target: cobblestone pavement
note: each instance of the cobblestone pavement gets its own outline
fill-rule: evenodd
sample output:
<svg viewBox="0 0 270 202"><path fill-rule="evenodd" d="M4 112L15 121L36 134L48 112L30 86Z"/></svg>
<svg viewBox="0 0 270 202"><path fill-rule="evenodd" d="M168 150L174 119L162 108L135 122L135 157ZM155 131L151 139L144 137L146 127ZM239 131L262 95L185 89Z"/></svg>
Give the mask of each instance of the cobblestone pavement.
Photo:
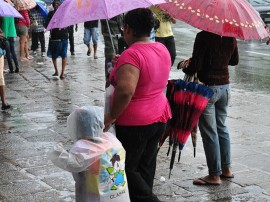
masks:
<svg viewBox="0 0 270 202"><path fill-rule="evenodd" d="M98 59L86 56L87 48L82 44L83 32L81 26L79 32L75 33L75 44L76 56L68 56L68 64L66 70L66 78L62 80L52 76L54 72L52 63L49 58L36 57L33 61L22 63L20 73L5 73L7 97L8 101L14 108L7 112L0 112L0 198L0 202L53 202L64 202L74 201L74 183L71 174L56 167L47 159L46 153L56 142L63 142L68 148L72 143L67 133L66 122L67 117L77 106L94 105L104 106L104 61L103 52L104 46L101 39L98 48ZM223 180L221 186L195 186L191 183L194 178L201 177L207 174L207 168L201 138L198 138L197 154L194 159L192 145L190 139L183 150L180 163L176 162L172 171L172 176L168 180L169 166L169 158L166 154L167 150L166 142L159 152L155 180L154 191L162 201L270 201L270 120L269 111L270 95L263 92L252 92L238 88L236 84L232 83L232 97L229 111L228 124L232 139L232 156L235 178L231 180ZM179 77L179 72L172 70L171 78ZM165 180L160 180L163 176Z"/></svg>

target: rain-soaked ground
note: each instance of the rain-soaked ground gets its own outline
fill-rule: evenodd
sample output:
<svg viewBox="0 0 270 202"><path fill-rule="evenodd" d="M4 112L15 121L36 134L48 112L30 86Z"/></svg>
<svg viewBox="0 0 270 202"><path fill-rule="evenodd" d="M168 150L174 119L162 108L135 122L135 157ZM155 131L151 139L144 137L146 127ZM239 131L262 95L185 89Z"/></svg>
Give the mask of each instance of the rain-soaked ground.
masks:
<svg viewBox="0 0 270 202"><path fill-rule="evenodd" d="M77 106L94 105L104 106L104 69L103 44L101 39L98 49L99 59L94 60L93 55L86 57L86 47L82 44L83 32L83 27L79 25L79 31L75 33L76 40L75 44L76 56L68 56L68 64L64 81L50 75L54 74L51 60L47 58L36 57L33 61L23 63L20 74L5 74L8 101L14 108L7 112L0 112L0 202L7 202L59 202L69 202L74 201L74 184L71 174L56 167L48 160L46 153L58 142L62 142L68 149L72 143L67 133L66 118ZM191 139L187 142L182 153L180 163L175 162L170 180L168 177L169 169L169 158L166 154L168 146L165 142L159 153L157 161L157 170L155 178L154 191L162 201L259 201L270 201L270 125L269 106L270 100L268 80L270 79L267 69L269 65L268 55L269 46L265 46L263 42L245 42L239 41L240 63L236 68L231 68L232 95L227 122L231 133L232 149L232 164L235 178L230 180L223 180L221 186L196 186L191 183L193 179L207 174L207 168L201 138L198 137L196 157L194 159ZM191 55L194 37L197 31L183 23L178 22L174 30L176 37L178 54L176 63L182 59ZM170 78L182 78L183 74L173 66Z"/></svg>

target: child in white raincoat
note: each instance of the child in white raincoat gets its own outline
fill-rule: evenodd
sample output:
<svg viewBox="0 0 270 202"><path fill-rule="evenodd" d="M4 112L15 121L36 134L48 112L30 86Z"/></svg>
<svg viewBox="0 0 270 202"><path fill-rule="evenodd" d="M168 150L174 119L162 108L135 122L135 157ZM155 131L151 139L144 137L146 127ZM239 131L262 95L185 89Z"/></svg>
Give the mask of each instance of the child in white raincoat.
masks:
<svg viewBox="0 0 270 202"><path fill-rule="evenodd" d="M67 123L68 133L73 140L76 141L68 153L60 142L49 152L48 156L56 166L57 166L72 173L75 181L76 199L77 202L130 202L126 177L124 169L125 159L125 151L122 146L122 145L112 133L103 133L104 123L103 125L104 115L104 109L100 107L92 106L77 109L68 116Z"/></svg>

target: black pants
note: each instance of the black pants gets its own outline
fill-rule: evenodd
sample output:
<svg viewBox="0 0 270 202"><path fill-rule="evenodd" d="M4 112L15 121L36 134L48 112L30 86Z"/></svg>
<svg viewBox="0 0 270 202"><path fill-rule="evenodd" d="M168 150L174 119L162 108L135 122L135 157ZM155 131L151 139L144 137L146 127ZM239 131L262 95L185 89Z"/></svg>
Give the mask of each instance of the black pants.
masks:
<svg viewBox="0 0 270 202"><path fill-rule="evenodd" d="M155 174L156 166L157 149L158 143L165 129L165 123L154 123L154 124L143 126L120 126L116 125L116 135L126 151L126 155L125 168L127 177L128 185L130 196L131 202L158 202L159 200L152 192L154 178Z"/></svg>
<svg viewBox="0 0 270 202"><path fill-rule="evenodd" d="M40 42L41 46L41 51L44 52L45 52L45 42L44 31L40 32L33 32L32 30L32 41L31 50L36 51L38 48L38 42Z"/></svg>
<svg viewBox="0 0 270 202"><path fill-rule="evenodd" d="M171 65L173 66L175 60L176 54L176 50L174 36L169 36L171 37L155 37L155 41L159 42L165 45L167 48L170 54L171 58Z"/></svg>
<svg viewBox="0 0 270 202"><path fill-rule="evenodd" d="M69 40L70 46L70 50L71 54L73 52L75 52L74 43L74 31L73 26L69 28L68 30Z"/></svg>

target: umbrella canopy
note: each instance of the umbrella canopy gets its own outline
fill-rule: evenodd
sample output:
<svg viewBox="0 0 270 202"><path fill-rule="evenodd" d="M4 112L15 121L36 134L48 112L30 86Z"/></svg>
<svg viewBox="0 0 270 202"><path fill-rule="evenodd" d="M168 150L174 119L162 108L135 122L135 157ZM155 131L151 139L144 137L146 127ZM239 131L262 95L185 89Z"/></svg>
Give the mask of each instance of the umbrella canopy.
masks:
<svg viewBox="0 0 270 202"><path fill-rule="evenodd" d="M171 109L172 113L172 119L168 122L166 130L160 142L160 146L164 143L165 139L169 136L169 148L173 145L172 155L170 165L170 174L173 167L173 165L177 148L178 147L180 151L179 153L178 162L180 159L181 151L183 148L192 131L196 125L200 116L207 105L208 101L213 95L213 90L205 86L197 83L191 82L187 82L179 79L177 80L169 80L168 82L166 95L170 104ZM169 155L170 150L169 149L167 155Z"/></svg>
<svg viewBox="0 0 270 202"><path fill-rule="evenodd" d="M265 25L258 13L246 0L167 0L169 3L159 5L160 8L164 10L175 18L183 21L199 29L217 34L223 36L229 36L238 38L244 40L261 40L269 35L265 29Z"/></svg>
<svg viewBox="0 0 270 202"><path fill-rule="evenodd" d="M46 4L42 1L38 0L35 0L36 3L39 8L38 11L45 17L49 16L48 15L48 12L46 8Z"/></svg>
<svg viewBox="0 0 270 202"><path fill-rule="evenodd" d="M165 3L165 0L80 0L76 1L72 0L65 0L60 6L55 13L50 22L47 28L49 30L55 28L64 28L69 26L87 21L102 19L109 19L122 13L138 8L145 8L156 4Z"/></svg>
<svg viewBox="0 0 270 202"><path fill-rule="evenodd" d="M2 0L0 0L0 16L3 17L11 17L22 18L22 15L10 4Z"/></svg>
<svg viewBox="0 0 270 202"><path fill-rule="evenodd" d="M29 10L35 7L36 6L36 2L33 0L13 0L14 7L19 11L22 10Z"/></svg>

